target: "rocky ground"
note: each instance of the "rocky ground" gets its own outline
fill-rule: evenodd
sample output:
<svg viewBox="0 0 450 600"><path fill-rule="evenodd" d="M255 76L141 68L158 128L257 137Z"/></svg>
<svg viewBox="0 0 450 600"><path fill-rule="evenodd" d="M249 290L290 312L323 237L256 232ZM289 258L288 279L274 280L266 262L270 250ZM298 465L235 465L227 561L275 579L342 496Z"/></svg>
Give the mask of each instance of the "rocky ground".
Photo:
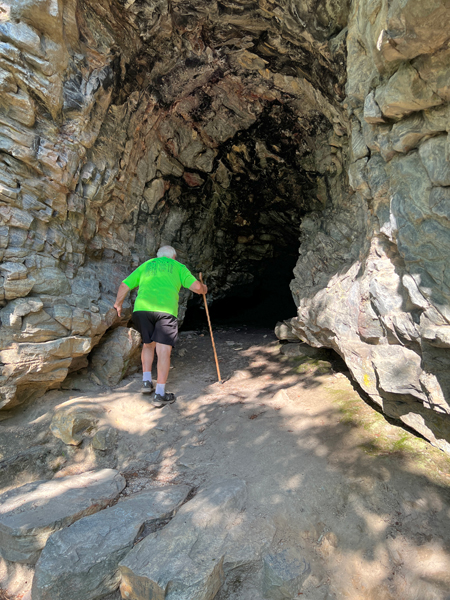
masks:
<svg viewBox="0 0 450 600"><path fill-rule="evenodd" d="M391 600L448 600L450 596L450 458L424 441L390 423L363 400L347 376L344 364L334 356L295 344L279 344L271 330L240 328L217 330L215 337L224 383L217 382L210 340L206 331L184 332L175 351L168 389L178 394L176 403L163 409L153 408L147 397L140 395L140 375L130 376L114 388L92 387L83 391L50 391L39 401L18 409L12 418L1 422L1 493L25 483L42 479L56 480L98 469L116 469L126 480L116 506L141 492L183 483L193 490L190 497L216 479L243 480L248 488L245 507L239 518L242 531L248 531L247 543L256 558L240 580L228 578L216 598L238 600L262 600L261 565L270 556L301 556L304 572L295 594L310 600L340 599ZM0 571L0 598L19 600L29 597L34 567L3 560ZM80 431L68 426L78 420ZM60 439L70 432L76 440ZM237 538L235 553L244 543ZM145 529L134 543L141 544ZM107 598L120 598L119 590Z"/></svg>

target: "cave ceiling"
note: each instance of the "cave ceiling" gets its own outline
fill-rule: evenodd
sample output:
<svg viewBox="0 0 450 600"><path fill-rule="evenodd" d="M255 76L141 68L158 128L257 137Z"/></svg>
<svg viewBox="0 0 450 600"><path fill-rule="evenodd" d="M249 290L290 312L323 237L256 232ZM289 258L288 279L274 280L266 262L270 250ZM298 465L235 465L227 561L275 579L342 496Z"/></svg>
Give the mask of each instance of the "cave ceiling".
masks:
<svg viewBox="0 0 450 600"><path fill-rule="evenodd" d="M101 94L110 94L110 107L101 125L97 142L90 150L76 193L88 207L85 222L75 215L87 235L91 223L97 234L87 241L88 261L110 260L116 250L144 261L162 243L174 244L180 256L191 268L207 271L214 297L222 297L231 287L252 281L261 260L285 253L296 255L298 247L299 224L304 213L323 209L331 200L345 161L347 123L342 103L345 96L345 27L348 11L347 2L324 3L320 2L165 2L129 1L111 4L107 15L102 4L85 2L81 9L79 45L100 50L105 64L100 72ZM88 53L85 49L80 55L72 55L65 86L63 114L76 120L86 103L80 89Z"/></svg>

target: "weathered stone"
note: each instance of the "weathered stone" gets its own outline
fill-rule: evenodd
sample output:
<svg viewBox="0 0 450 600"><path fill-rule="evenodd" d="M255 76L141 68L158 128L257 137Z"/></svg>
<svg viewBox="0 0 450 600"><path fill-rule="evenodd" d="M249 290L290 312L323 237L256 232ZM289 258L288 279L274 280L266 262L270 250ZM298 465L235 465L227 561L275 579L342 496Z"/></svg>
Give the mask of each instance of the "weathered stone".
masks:
<svg viewBox="0 0 450 600"><path fill-rule="evenodd" d="M299 341L288 321L284 322L278 322L275 327L275 334L280 340L295 341Z"/></svg>
<svg viewBox="0 0 450 600"><path fill-rule="evenodd" d="M435 187L431 190L429 200L431 210L434 214L438 216L443 217L450 221L450 188Z"/></svg>
<svg viewBox="0 0 450 600"><path fill-rule="evenodd" d="M33 581L32 600L93 600L112 592L118 588L120 582L119 563L132 548L143 528L147 526L154 528L172 516L185 500L190 490L188 486L182 485L158 488L143 492L120 502L115 506L79 520L70 527L56 532L51 535L37 563Z"/></svg>
<svg viewBox="0 0 450 600"><path fill-rule="evenodd" d="M269 554L264 557L263 562L263 593L264 597L276 600L295 599L299 594L302 586L309 574L311 570L309 563L301 556L299 552L292 549L287 549L275 554Z"/></svg>
<svg viewBox="0 0 450 600"><path fill-rule="evenodd" d="M433 107L442 104L443 100L430 88L422 81L417 72L411 65L406 64L401 66L399 69L384 86L377 88L375 95L375 100L384 116L390 118L401 118L412 112L418 111Z"/></svg>
<svg viewBox="0 0 450 600"><path fill-rule="evenodd" d="M54 436L62 440L65 444L72 445L78 445L82 442L83 434L88 432L95 428L99 420L103 416L104 411L101 407L93 405L88 399L82 397L70 400L56 407L55 412L50 425L50 430Z"/></svg>
<svg viewBox="0 0 450 600"><path fill-rule="evenodd" d="M375 99L375 95L373 91L367 95L364 104L364 118L367 123L384 123L385 121L382 112Z"/></svg>
<svg viewBox="0 0 450 600"><path fill-rule="evenodd" d="M414 66L417 70L420 76L437 95L447 102L450 102L450 76L448 66L450 59L450 50L444 49L432 55L427 54L420 57L414 62Z"/></svg>
<svg viewBox="0 0 450 600"><path fill-rule="evenodd" d="M447 138L443 136L440 136L426 141L419 147L419 154L431 180L434 186L450 186L450 163L446 154L446 148Z"/></svg>
<svg viewBox="0 0 450 600"><path fill-rule="evenodd" d="M111 427L107 426L103 426L98 429L94 435L92 439L92 447L98 450L106 451L112 449L115 445L117 437L117 430Z"/></svg>
<svg viewBox="0 0 450 600"><path fill-rule="evenodd" d="M235 479L212 482L198 493L195 498L183 506L171 522L163 529L149 536L133 549L120 564L122 579L120 589L123 597L139 599L158 597L164 598L169 589L187 600L213 600L224 580L223 565L226 551L225 542L234 519L244 507L246 500L246 486L243 481Z"/></svg>
<svg viewBox="0 0 450 600"><path fill-rule="evenodd" d="M17 562L35 563L48 538L52 533L70 525L84 516L97 512L114 500L125 486L125 480L117 471L109 469L48 481L39 481L16 488L0 496L0 550L4 559Z"/></svg>
<svg viewBox="0 0 450 600"><path fill-rule="evenodd" d="M137 367L140 363L141 336L136 330L123 327L119 327L111 332L92 353L91 358L92 371L100 380L104 384L116 386L130 368Z"/></svg>
<svg viewBox="0 0 450 600"><path fill-rule="evenodd" d="M411 396L423 401L425 397L420 381L420 365L421 361L420 356L411 350L403 347L388 346L386 347L374 347L371 354L372 361L378 377L378 384L381 390L390 394L397 394L401 396Z"/></svg>
<svg viewBox="0 0 450 600"><path fill-rule="evenodd" d="M44 267L33 271L33 277L35 281L33 288L33 292L39 294L62 295L70 293L70 286L67 278L63 272L58 268Z"/></svg>
<svg viewBox="0 0 450 600"><path fill-rule="evenodd" d="M156 205L163 197L165 193L166 189L165 183L163 179L159 178L152 181L150 185L144 191L143 195L145 199L147 206L146 208L148 213L152 213Z"/></svg>

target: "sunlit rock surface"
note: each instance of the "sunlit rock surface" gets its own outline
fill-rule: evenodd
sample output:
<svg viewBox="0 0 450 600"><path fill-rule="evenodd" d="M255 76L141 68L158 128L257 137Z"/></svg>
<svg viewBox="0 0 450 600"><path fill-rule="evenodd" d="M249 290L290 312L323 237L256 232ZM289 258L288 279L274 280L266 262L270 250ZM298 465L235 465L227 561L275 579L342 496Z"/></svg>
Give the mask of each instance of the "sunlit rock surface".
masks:
<svg viewBox="0 0 450 600"><path fill-rule="evenodd" d="M448 253L450 249L449 68L450 9L444 0L374 1L354 0L260 1L72 0L62 1L4 0L0 5L0 274L1 405L6 410L61 383L71 371L77 370L108 329L120 324L112 305L117 286L130 270L153 255L162 242L176 246L180 259L194 271L206 272L213 301L252 286L268 260L300 252L291 287L299 312L289 326L305 342L338 350L361 386L389 415L398 417L443 449L450 450L448 423L450 322ZM182 296L180 316L184 314L188 294Z"/></svg>

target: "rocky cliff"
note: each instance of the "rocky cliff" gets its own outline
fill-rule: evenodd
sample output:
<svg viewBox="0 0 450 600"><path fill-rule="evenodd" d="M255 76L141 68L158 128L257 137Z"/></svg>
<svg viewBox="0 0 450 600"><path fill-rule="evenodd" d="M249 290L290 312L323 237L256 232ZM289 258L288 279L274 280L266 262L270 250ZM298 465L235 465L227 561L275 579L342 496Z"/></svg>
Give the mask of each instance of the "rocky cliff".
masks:
<svg viewBox="0 0 450 600"><path fill-rule="evenodd" d="M2 406L6 410L61 383L70 371L77 369L108 329L119 323L112 304L117 285L132 268L152 255L161 243L171 243L190 269L206 271L213 301L253 282L267 260L299 248L300 255L291 288L300 311L290 324L300 339L339 351L362 388L390 415L398 417L443 449L450 450L449 408L449 274L446 262L449 248L449 29L450 8L446 1L269 0L3 0L0 5L0 258Z"/></svg>

